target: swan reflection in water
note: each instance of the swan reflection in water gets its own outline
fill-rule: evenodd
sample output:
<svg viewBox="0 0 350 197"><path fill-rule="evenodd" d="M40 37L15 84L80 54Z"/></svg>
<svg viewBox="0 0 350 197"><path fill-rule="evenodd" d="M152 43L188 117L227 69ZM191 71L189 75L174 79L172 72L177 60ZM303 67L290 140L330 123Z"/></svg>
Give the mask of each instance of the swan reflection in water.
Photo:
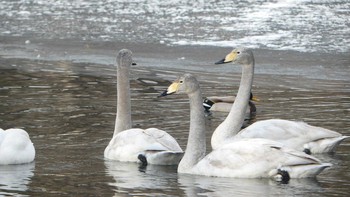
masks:
<svg viewBox="0 0 350 197"><path fill-rule="evenodd" d="M183 189L186 196L245 196L255 197L268 196L288 196L301 195L319 193L322 191L318 181L314 178L300 179L291 179L288 184L282 184L271 179L247 179L231 178L211 177L192 175L183 174L179 174L178 181L180 185L179 187Z"/></svg>
<svg viewBox="0 0 350 197"><path fill-rule="evenodd" d="M116 188L115 189L116 193L120 193L139 194L156 195L174 192L175 188L177 188L177 172L176 174L177 166L175 165L170 166L154 165L150 165L142 167L141 165L137 163L112 161L110 160L105 160L106 172L107 175L112 176L115 181L108 184Z"/></svg>
<svg viewBox="0 0 350 197"><path fill-rule="evenodd" d="M20 195L22 191L23 192L28 190L28 185L31 181L31 178L34 176L35 162L32 162L27 164L13 165L0 165L0 196L3 195Z"/></svg>
<svg viewBox="0 0 350 197"><path fill-rule="evenodd" d="M154 196L158 195L171 196L175 195L182 196L255 196L259 197L268 195L275 196L282 196L314 194L316 193L321 194L323 190L316 178L306 179L291 179L288 184L281 184L271 179L246 179L224 178L202 176L182 174L178 174L177 172L176 166L166 166L150 165L143 167L136 163L110 161L106 160L105 163L107 175L112 176L115 182L108 183L115 188L116 196L122 193L125 193L131 195L141 195Z"/></svg>

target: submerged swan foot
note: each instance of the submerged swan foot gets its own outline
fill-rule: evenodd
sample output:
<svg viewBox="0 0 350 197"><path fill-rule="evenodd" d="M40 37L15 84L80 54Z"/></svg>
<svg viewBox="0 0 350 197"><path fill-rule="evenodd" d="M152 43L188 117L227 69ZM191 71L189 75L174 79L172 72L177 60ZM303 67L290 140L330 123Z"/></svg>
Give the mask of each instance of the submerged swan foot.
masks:
<svg viewBox="0 0 350 197"><path fill-rule="evenodd" d="M147 159L143 154L139 154L138 157L138 158L141 162L141 166L147 166L148 164Z"/></svg>
<svg viewBox="0 0 350 197"><path fill-rule="evenodd" d="M283 184L288 184L289 180L290 180L290 176L288 172L289 171L278 169L277 175L275 176L275 180Z"/></svg>

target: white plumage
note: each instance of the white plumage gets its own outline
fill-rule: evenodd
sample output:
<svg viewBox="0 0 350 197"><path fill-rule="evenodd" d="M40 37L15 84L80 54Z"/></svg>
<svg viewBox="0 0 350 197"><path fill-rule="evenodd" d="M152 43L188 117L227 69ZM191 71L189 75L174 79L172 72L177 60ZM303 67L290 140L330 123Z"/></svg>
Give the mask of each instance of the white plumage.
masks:
<svg viewBox="0 0 350 197"><path fill-rule="evenodd" d="M21 129L13 128L14 129L10 129L4 130L0 129L0 165L19 164L28 163L33 161L35 157L35 149L33 144L28 134L25 130Z"/></svg>

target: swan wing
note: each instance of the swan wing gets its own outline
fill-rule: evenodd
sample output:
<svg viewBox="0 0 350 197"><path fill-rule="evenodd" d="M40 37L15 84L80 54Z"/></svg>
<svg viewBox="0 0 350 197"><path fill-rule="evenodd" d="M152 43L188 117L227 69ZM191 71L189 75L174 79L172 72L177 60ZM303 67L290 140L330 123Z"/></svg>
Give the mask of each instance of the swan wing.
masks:
<svg viewBox="0 0 350 197"><path fill-rule="evenodd" d="M276 119L272 119L268 120L259 121L240 131L234 138L264 138L273 140L281 142L287 146L298 150L302 150L308 146L308 143L316 142L325 139L333 138L337 138L342 136L340 133L319 127L312 126L302 122L284 120Z"/></svg>
<svg viewBox="0 0 350 197"><path fill-rule="evenodd" d="M164 131L156 128L148 128L143 132L156 142L158 143L161 148L161 149L170 151L179 152L183 152L183 151L175 139L171 135Z"/></svg>
<svg viewBox="0 0 350 197"><path fill-rule="evenodd" d="M109 159L121 161L138 162L138 154L147 154L154 156L150 158L156 158L155 154L162 155L158 152L168 152L181 153L182 155L182 150L174 138L167 133L165 131L153 128L144 130L135 128L123 131L114 136L106 148L104 153L105 157ZM158 159L160 163L162 159ZM151 163L153 162L149 161Z"/></svg>

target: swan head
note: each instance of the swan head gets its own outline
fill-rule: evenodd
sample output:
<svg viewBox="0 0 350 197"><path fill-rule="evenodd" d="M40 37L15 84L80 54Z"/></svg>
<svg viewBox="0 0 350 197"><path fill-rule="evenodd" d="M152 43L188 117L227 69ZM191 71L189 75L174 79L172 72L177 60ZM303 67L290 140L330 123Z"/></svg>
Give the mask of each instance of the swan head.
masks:
<svg viewBox="0 0 350 197"><path fill-rule="evenodd" d="M127 49L123 49L119 51L117 56L117 60L118 66L125 68L126 67L130 67L131 65L135 65L137 64L133 63L132 58L132 52L129 50Z"/></svg>
<svg viewBox="0 0 350 197"><path fill-rule="evenodd" d="M190 94L193 92L197 91L199 88L199 84L196 78L191 74L185 74L182 76L177 78L167 89L167 90L160 94L159 97L161 97L169 95L176 93L183 93Z"/></svg>
<svg viewBox="0 0 350 197"><path fill-rule="evenodd" d="M254 63L254 58L253 53L250 49L244 48L235 48L228 54L227 54L225 58L215 63L216 64L223 64L231 62L239 64L245 64L245 65Z"/></svg>

